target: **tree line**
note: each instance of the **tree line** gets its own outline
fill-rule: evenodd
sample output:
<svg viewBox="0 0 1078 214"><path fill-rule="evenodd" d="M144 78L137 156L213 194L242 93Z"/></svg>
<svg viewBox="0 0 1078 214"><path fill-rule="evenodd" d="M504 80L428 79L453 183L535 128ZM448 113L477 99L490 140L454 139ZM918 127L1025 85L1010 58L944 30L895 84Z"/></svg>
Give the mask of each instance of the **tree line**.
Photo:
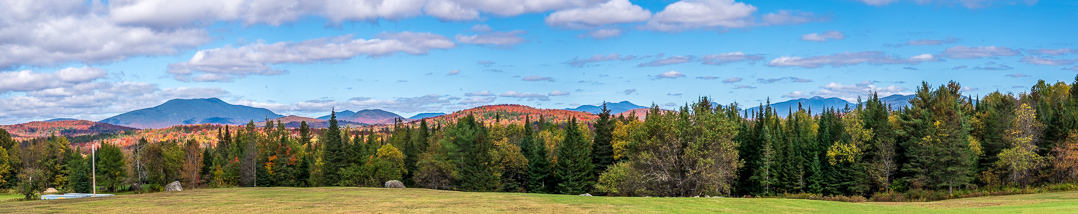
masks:
<svg viewBox="0 0 1078 214"><path fill-rule="evenodd" d="M185 187L344 186L377 187L390 180L399 180L409 187L454 190L638 196L760 196L798 194L870 197L880 193L928 190L952 192L978 189L1078 182L1078 76L1074 84L1038 82L1028 93L1010 94L995 92L976 98L964 94L957 82L936 86L922 83L907 106L899 108L888 105L873 94L849 107L821 109L773 109L768 102L750 113L736 105L714 105L706 96L675 110L662 110L655 106L641 120L633 116L613 116L605 105L597 120L584 122L571 118L563 122L529 117L522 122L483 121L469 114L448 124L408 123L399 120L390 128L341 128L332 112L327 129L311 129L305 122L294 130L269 120L260 128L252 121L242 128L226 127L218 132L217 142L145 142L126 148L103 144L96 154L97 180L104 191L160 191L168 182L181 181ZM90 192L88 151L73 148L63 136L16 142L0 129L0 188L15 189L30 197L48 187L71 192Z"/></svg>

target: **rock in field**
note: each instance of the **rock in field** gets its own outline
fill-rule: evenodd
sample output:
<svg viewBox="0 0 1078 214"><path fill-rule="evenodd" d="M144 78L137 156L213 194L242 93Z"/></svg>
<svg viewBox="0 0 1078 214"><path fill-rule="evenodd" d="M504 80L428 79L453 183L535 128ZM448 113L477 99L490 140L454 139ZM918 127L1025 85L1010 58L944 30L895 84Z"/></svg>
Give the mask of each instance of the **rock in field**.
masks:
<svg viewBox="0 0 1078 214"><path fill-rule="evenodd" d="M390 180L385 183L385 188L405 188L405 186L400 181L396 180Z"/></svg>
<svg viewBox="0 0 1078 214"><path fill-rule="evenodd" d="M55 188L48 188L42 193L46 194L50 194L59 193Z"/></svg>
<svg viewBox="0 0 1078 214"><path fill-rule="evenodd" d="M589 193L585 193L583 194L578 195L581 196L590 196L588 197L593 196Z"/></svg>
<svg viewBox="0 0 1078 214"><path fill-rule="evenodd" d="M164 191L169 191L167 192L176 191L182 191L182 187L179 181L175 181L166 185Z"/></svg>

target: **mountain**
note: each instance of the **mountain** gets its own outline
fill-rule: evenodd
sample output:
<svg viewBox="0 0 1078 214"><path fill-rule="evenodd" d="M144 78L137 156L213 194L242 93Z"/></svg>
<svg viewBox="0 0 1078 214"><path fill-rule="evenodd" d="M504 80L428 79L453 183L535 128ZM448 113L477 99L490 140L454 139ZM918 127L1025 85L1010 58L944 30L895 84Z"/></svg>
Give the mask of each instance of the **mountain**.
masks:
<svg viewBox="0 0 1078 214"><path fill-rule="evenodd" d="M642 121L646 119L649 113L650 115L651 111L651 108L635 108L637 109L632 109L624 112L612 115L612 117L622 117L622 116L626 117L635 116L637 119ZM664 114L668 112L674 112L670 110L660 109L660 111Z"/></svg>
<svg viewBox="0 0 1078 214"><path fill-rule="evenodd" d="M607 103L607 109L611 111L611 114L617 114L625 112L631 110L641 108L647 108L646 106L642 106L636 105L628 101L624 101L616 103ZM576 108L570 108L564 110L569 110L586 112L594 114L601 114L602 106L601 104L597 106L595 105L583 105Z"/></svg>
<svg viewBox="0 0 1078 214"><path fill-rule="evenodd" d="M338 115L338 120L340 120L358 123L367 124L388 124L393 123L394 118L399 118L404 119L404 118L394 113L378 109L368 109L355 112L353 114L348 116L344 116Z"/></svg>
<svg viewBox="0 0 1078 214"><path fill-rule="evenodd" d="M356 112L345 110L346 111L336 112L337 119L338 118L343 118L351 116L355 114ZM326 115L324 116L319 117L316 119L323 120L329 120L331 117L331 115Z"/></svg>
<svg viewBox="0 0 1078 214"><path fill-rule="evenodd" d="M43 137L47 137L54 133L58 135L72 137L76 136L89 135L104 133L114 133L132 130L137 130L132 128L97 122L82 120L63 120L59 121L39 121L20 124L8 125L0 125L0 129L4 129L11 134L14 139L26 139Z"/></svg>
<svg viewBox="0 0 1078 214"><path fill-rule="evenodd" d="M445 113L421 113L414 116L407 118L411 120L416 120L421 119L435 117L443 115L445 115Z"/></svg>
<svg viewBox="0 0 1078 214"><path fill-rule="evenodd" d="M878 98L886 105L890 105L892 109L900 109L904 107L909 106L909 100L913 98L916 95L906 95L894 94L896 95L892 95L884 97Z"/></svg>
<svg viewBox="0 0 1078 214"><path fill-rule="evenodd" d="M771 108L775 110L779 115L784 117L790 110L796 111L798 107L799 102L805 110L811 110L812 114L817 115L825 108L844 108L848 105L852 108L854 104L839 98L825 98L818 96L813 96L815 97L796 99L771 104ZM760 111L760 106L758 105L751 108L745 109L745 112L751 113ZM753 117L751 114L749 117Z"/></svg>
<svg viewBox="0 0 1078 214"><path fill-rule="evenodd" d="M217 124L245 124L250 121L263 121L268 118L272 119L284 117L267 109L238 105L229 104L216 98L206 99L173 99L155 107L136 110L105 119L100 122L116 125L140 128L162 128L176 125L212 123Z"/></svg>

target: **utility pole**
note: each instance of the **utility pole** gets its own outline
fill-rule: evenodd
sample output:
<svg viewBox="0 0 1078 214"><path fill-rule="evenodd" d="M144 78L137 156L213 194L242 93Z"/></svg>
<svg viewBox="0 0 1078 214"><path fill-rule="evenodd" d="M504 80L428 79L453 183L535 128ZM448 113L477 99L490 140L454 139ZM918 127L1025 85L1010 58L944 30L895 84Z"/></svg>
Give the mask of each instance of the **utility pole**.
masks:
<svg viewBox="0 0 1078 214"><path fill-rule="evenodd" d="M91 145L92 154L92 158L91 160L92 164L93 184L93 197L96 197L96 193L97 189L96 184L96 143Z"/></svg>

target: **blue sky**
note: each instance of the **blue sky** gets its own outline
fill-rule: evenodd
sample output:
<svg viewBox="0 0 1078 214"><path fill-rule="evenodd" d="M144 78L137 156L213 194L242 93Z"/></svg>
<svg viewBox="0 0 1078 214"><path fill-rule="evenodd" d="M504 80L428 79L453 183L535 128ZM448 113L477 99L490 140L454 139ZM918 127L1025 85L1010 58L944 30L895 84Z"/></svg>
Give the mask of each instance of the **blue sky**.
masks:
<svg viewBox="0 0 1078 214"><path fill-rule="evenodd" d="M565 108L625 100L642 105L674 106L708 96L719 102L755 105L769 98L774 101L821 96L852 100L876 90L882 95L913 93L922 80L937 85L953 80L962 83L966 94L981 95L996 91L1021 93L1039 80L1071 82L1078 71L1078 26L1078 3L1071 1L1004 0L864 0L798 1L670 0L644 1L612 0L516 0L510 1L454 0L347 1L343 0L291 1L210 0L202 1L125 0L121 1L0 1L0 71L0 125L63 117L98 120L131 110L152 107L170 99L216 97L231 103L267 108L284 115L321 116L332 108L354 110L381 108L407 117L421 112L449 112L482 105L514 103L544 108Z"/></svg>

